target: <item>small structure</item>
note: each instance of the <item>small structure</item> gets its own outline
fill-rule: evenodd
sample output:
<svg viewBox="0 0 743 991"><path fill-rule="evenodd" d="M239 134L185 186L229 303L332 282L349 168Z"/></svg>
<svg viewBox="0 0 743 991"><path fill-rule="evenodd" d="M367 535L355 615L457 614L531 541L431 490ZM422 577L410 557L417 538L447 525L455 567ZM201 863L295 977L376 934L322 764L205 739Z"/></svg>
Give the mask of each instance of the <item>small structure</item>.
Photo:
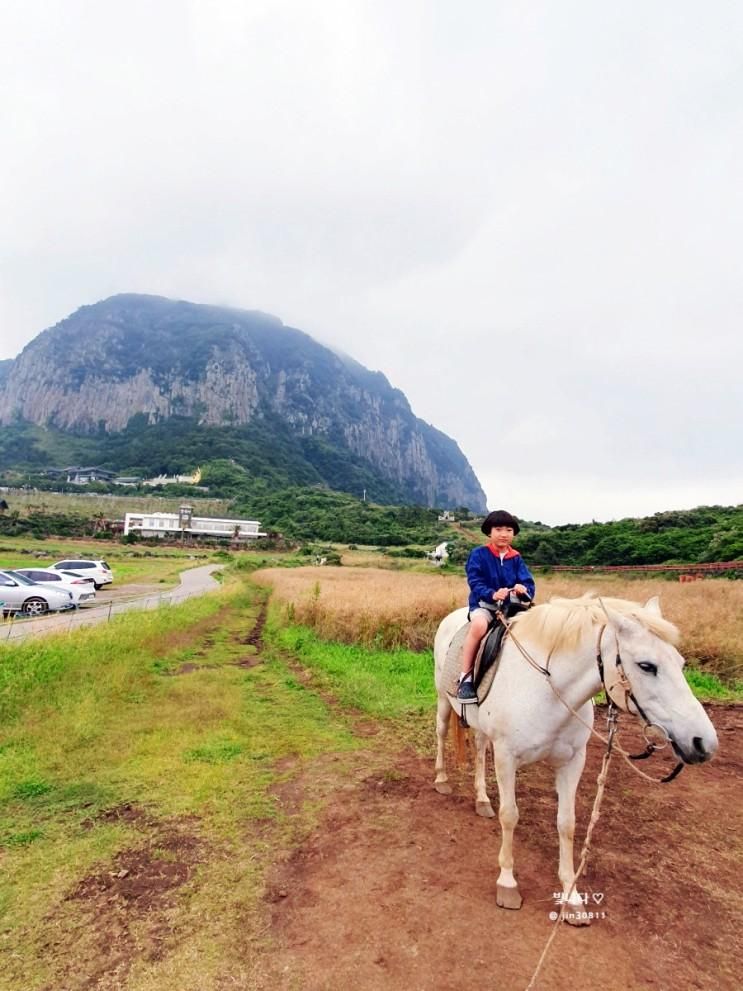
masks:
<svg viewBox="0 0 743 991"><path fill-rule="evenodd" d="M55 479L60 480L64 477L67 483L79 485L84 485L94 482L112 482L116 476L116 472L107 470L97 466L82 467L78 466L69 466L65 468L55 468L47 469L44 474Z"/></svg>
<svg viewBox="0 0 743 991"><path fill-rule="evenodd" d="M201 482L202 474L201 469L197 468L195 472L189 475L180 475L168 476L163 474L143 481L143 485L152 486L175 484L182 484L197 485Z"/></svg>
<svg viewBox="0 0 743 991"><path fill-rule="evenodd" d="M153 537L166 538L176 536L185 536L228 539L234 541L249 540L268 535L260 529L260 521L219 518L195 517L192 506L183 505L177 513L155 512L150 513L136 512L125 514L124 525L124 535L136 533L143 537Z"/></svg>
<svg viewBox="0 0 743 991"><path fill-rule="evenodd" d="M455 523L456 519L453 512L449 510L444 510L441 515L438 516L438 522L444 522Z"/></svg>

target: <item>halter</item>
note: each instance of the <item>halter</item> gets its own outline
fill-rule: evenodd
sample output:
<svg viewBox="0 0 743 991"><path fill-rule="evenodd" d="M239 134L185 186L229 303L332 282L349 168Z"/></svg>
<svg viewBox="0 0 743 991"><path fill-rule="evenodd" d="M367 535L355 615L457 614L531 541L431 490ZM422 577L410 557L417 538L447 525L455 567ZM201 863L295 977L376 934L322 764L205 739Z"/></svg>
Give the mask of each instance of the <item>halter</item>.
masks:
<svg viewBox="0 0 743 991"><path fill-rule="evenodd" d="M630 701L644 722L643 733L647 748L640 754L630 754L617 743L613 745L627 761L639 761L649 757L666 746L670 739L664 728L652 723L634 695L622 661L617 630L610 618L602 599L597 598L608 621L599 630L596 651L596 661L602 686L606 694L609 707L608 718L611 724L617 721L619 711L633 712L629 707ZM562 697L553 684L549 667L550 653L546 667L539 664L513 634L511 622L506 622L507 634L524 658L537 670L545 676L553 692L562 704L595 736L611 749L611 739L605 739L577 713L575 709ZM609 625L613 628L616 646L615 661L616 680L608 687L605 678L605 665L601 650L601 641L604 633ZM683 770L684 762L680 761L668 775L660 779L654 779L633 765L629 764L637 773L651 781L662 783L669 783ZM651 731L660 733L663 739L660 744L652 740L649 735Z"/></svg>
<svg viewBox="0 0 743 991"><path fill-rule="evenodd" d="M625 755L631 760L642 760L652 756L655 752L664 749L670 741L667 731L662 726L652 723L636 698L622 661L617 630L613 627L616 648L614 668L617 674L616 680L609 687L605 677L605 666L601 648L602 637L607 628L605 623L599 630L596 649L596 661L602 684L610 706L631 713L630 702L634 705L636 712L644 722L643 733L647 748L641 753ZM666 776L661 779L661 783L667 783L674 779L684 768L683 760ZM651 738L651 734L661 733L661 743ZM602 600L598 599L610 623L611 622Z"/></svg>

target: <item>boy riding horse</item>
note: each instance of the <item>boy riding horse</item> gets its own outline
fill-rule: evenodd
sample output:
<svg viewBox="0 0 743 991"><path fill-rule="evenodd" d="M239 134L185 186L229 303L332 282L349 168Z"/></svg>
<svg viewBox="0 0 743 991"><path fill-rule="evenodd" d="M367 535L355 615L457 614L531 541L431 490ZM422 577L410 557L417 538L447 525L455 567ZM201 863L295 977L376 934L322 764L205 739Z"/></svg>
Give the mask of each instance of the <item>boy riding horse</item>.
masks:
<svg viewBox="0 0 743 991"><path fill-rule="evenodd" d="M456 697L461 704L478 702L472 678L472 670L479 645L495 617L495 609L502 608L508 610L508 599L512 592L524 599L533 600L535 592L535 582L519 553L510 545L520 528L516 518L504 510L490 512L480 528L489 539L488 543L475 549L470 553L465 568L470 589L468 618L470 625L462 650L462 670Z"/></svg>

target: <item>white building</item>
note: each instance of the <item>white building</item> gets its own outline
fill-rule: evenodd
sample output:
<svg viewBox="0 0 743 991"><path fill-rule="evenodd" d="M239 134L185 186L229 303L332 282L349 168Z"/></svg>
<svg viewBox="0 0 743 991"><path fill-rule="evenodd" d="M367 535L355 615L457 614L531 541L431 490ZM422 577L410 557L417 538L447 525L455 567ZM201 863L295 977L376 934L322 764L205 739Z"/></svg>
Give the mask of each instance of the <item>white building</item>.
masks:
<svg viewBox="0 0 743 991"><path fill-rule="evenodd" d="M261 531L259 522L251 520L208 518L194 516L190 507L183 506L179 513L166 513L162 512L144 513L125 513L124 534L137 533L144 537L166 537L185 535L224 538L234 540L247 540L267 536L265 532Z"/></svg>

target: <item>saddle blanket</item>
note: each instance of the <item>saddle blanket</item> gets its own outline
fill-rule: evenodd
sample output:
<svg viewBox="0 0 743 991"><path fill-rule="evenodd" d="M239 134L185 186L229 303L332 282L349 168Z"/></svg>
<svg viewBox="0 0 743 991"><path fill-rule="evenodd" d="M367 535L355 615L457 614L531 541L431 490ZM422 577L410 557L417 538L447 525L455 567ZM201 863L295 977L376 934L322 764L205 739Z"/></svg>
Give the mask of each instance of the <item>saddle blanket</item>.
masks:
<svg viewBox="0 0 743 991"><path fill-rule="evenodd" d="M461 672L461 657L463 645L470 627L469 621L456 632L450 644L443 666L443 678L442 683L447 693L452 697L456 696L459 676ZM478 702L482 703L488 695L499 665L499 656L492 664L484 674L481 681L477 684L478 672L484 648L488 638L487 634L479 647L475 660L474 673Z"/></svg>

